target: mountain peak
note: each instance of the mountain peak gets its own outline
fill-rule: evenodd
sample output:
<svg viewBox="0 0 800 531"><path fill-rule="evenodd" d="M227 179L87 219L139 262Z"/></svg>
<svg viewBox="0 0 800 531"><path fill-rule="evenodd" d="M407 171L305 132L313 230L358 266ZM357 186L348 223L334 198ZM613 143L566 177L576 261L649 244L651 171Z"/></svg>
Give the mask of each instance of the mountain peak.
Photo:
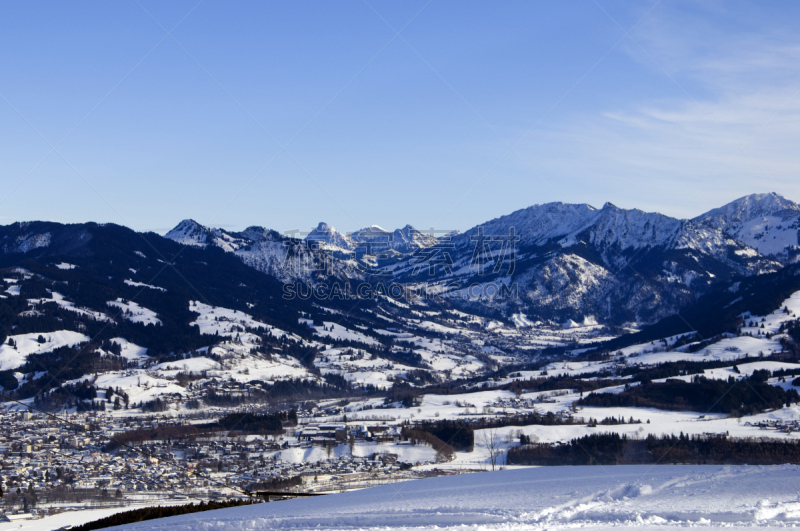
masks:
<svg viewBox="0 0 800 531"><path fill-rule="evenodd" d="M352 244L348 238L336 229L324 222L320 222L315 229L311 231L306 238L308 240L318 242L326 246L343 249L352 249Z"/></svg>
<svg viewBox="0 0 800 531"><path fill-rule="evenodd" d="M533 205L487 222L468 230L459 237L460 241L469 241L469 237L475 234L477 230L482 230L484 234L495 236L508 234L512 227L524 244L541 245L549 241L565 236L589 225L599 216L599 211L587 204L574 204L559 202Z"/></svg>
<svg viewBox="0 0 800 531"><path fill-rule="evenodd" d="M377 225L370 225L369 227L363 228L358 230L353 233L353 236L364 236L369 237L373 235L384 235L390 232L383 228Z"/></svg>
<svg viewBox="0 0 800 531"><path fill-rule="evenodd" d="M192 219L184 219L174 228L165 235L165 237L172 240L185 245L189 245L197 247L205 247L209 242L209 229Z"/></svg>
<svg viewBox="0 0 800 531"><path fill-rule="evenodd" d="M741 197L721 207L709 211L694 219L706 222L715 219L728 223L745 222L757 217L768 216L789 217L800 214L800 205L774 192L768 193L756 193Z"/></svg>
<svg viewBox="0 0 800 531"><path fill-rule="evenodd" d="M737 199L721 207L708 211L693 220L705 224L727 233L763 254L773 256L786 263L796 260L800 253L799 239L800 221L800 205L774 192L751 194Z"/></svg>
<svg viewBox="0 0 800 531"><path fill-rule="evenodd" d="M432 246L436 244L436 239L428 233L417 230L412 225L408 224L401 229L396 229L393 234L393 239L392 248L406 252L412 252L418 248L423 248Z"/></svg>
<svg viewBox="0 0 800 531"><path fill-rule="evenodd" d="M201 224L190 218L187 218L178 223L172 230L173 231L180 229L192 228L197 227L203 227Z"/></svg>

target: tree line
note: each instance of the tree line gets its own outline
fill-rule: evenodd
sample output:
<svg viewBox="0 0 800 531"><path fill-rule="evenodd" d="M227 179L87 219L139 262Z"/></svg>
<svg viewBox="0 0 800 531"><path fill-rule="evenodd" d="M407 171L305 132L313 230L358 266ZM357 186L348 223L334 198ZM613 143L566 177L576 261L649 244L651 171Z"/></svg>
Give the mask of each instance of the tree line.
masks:
<svg viewBox="0 0 800 531"><path fill-rule="evenodd" d="M607 465L657 463L662 464L742 464L753 465L800 464L800 441L788 439L757 438L742 438L730 437L725 434L695 435L670 435L658 436L650 435L645 439L632 439L616 433L599 433L573 439L564 444L532 443L525 435L521 436L521 445L510 448L508 452L507 464L514 465L551 466L580 465Z"/></svg>
<svg viewBox="0 0 800 531"><path fill-rule="evenodd" d="M674 379L658 383L643 381L637 386L627 386L621 393L593 393L578 400L576 404L580 406L609 407L646 407L676 411L696 411L722 413L737 416L757 414L768 409L778 409L800 401L800 395L794 388L788 391L776 386L769 385L766 380L770 375L769 371L755 371L751 377L740 380L731 377L727 380L710 379L702 376L694 376L690 382Z"/></svg>

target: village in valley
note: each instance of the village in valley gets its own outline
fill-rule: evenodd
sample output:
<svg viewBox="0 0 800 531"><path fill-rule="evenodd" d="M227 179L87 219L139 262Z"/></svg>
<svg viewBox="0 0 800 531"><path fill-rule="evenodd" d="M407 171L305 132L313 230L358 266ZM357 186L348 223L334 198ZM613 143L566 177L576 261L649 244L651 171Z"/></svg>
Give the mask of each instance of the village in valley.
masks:
<svg viewBox="0 0 800 531"><path fill-rule="evenodd" d="M628 370L646 370L682 360L701 360L713 365L699 373L710 379L748 378L763 371L772 385L794 389L793 374L800 374L800 364L773 360L780 352L780 332L800 309L800 293L795 294L775 313L762 317L751 316L755 338L746 326L738 336L722 337L694 353L681 346L694 344L674 337L625 348L604 359L582 362L578 354L528 370L506 371L485 379L465 380L459 389L444 393L404 387L408 394L392 399L388 389L370 396L299 401L281 412L273 405L246 400L264 391L259 385L236 380L241 369L220 357L212 373L186 373L187 366L207 363L199 358L187 358L179 371L173 362L91 376L94 383L105 382L91 410L32 411L18 404L8 404L0 416L3 510L9 520L40 517L70 511L250 497L269 491L276 500L297 493L329 494L434 475L484 471L508 467L506 452L524 442L557 444L604 429L635 439L672 434L722 434L747 438L799 438L800 405L792 405L745 417L724 414L648 408L580 406L585 383L598 393L619 393L635 381L618 376ZM230 360L237 360L237 349L248 348L241 339L221 341L214 349L228 352ZM210 396L239 400L239 405L196 407ZM450 425L465 433L426 439L422 431L442 433ZM244 426L254 420L281 419L268 430ZM546 391L533 384L567 379L568 383ZM253 373L260 371L257 359L249 359ZM263 366L274 372L275 356ZM357 367L347 378L361 375ZM320 359L330 365L330 353ZM688 383L694 376L677 376ZM468 443L457 444L468 433Z"/></svg>

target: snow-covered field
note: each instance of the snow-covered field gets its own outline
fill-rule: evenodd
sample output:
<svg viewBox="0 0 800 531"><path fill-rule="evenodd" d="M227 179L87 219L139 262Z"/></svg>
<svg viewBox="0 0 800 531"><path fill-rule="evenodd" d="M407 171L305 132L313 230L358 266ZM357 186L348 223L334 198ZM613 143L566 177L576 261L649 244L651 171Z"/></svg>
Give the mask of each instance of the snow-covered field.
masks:
<svg viewBox="0 0 800 531"><path fill-rule="evenodd" d="M428 530L476 530L570 529L575 528L608 529L627 527L681 528L690 527L764 528L793 527L800 523L800 467L785 465L776 467L711 466L542 467L463 475L399 483L343 494L207 512L133 524L118 529L183 531L194 530L374 530L405 529Z"/></svg>
<svg viewBox="0 0 800 531"><path fill-rule="evenodd" d="M121 511L117 508L105 509L98 509L66 512L36 520L22 520L7 522L0 522L0 531L22 530L27 531L48 531L77 525L81 525L87 522L110 516Z"/></svg>
<svg viewBox="0 0 800 531"><path fill-rule="evenodd" d="M27 531L48 531L64 529L68 529L72 526L77 526L116 514L123 511L137 509L148 506L159 505L165 506L172 505L182 505L188 502L182 500L161 500L156 503L152 502L142 502L124 509L116 508L108 508L77 510L69 510L58 514L47 516L41 519L19 520L8 522L0 521L0 531L22 530Z"/></svg>
<svg viewBox="0 0 800 531"><path fill-rule="evenodd" d="M255 329L263 329L277 338L287 335L284 331L253 319L250 315L240 311L211 306L198 301L190 301L189 311L200 314L198 318L189 325L198 326L201 334L217 335L230 337L239 336L242 341L249 342L259 342L255 335L244 332L246 328ZM294 339L300 339L292 334L288 335Z"/></svg>
<svg viewBox="0 0 800 531"><path fill-rule="evenodd" d="M89 337L83 334L67 330L53 332L21 334L11 336L7 339L14 341L15 347L5 343L0 346L0 370L14 369L24 364L29 354L49 352L59 347L76 345L88 341ZM44 342L39 342L40 337L44 338Z"/></svg>
<svg viewBox="0 0 800 531"><path fill-rule="evenodd" d="M74 312L80 315L88 317L100 321L110 322L111 318L104 313L78 307L72 302L66 300L63 295L55 291L51 293L51 298L33 299L28 299L28 304L35 310L37 305L53 303L66 310Z"/></svg>
<svg viewBox="0 0 800 531"><path fill-rule="evenodd" d="M122 299L118 299L114 301L108 301L107 304L120 310L122 317L136 323L159 325L161 322L157 317L156 313L151 310L147 309L132 301L126 301Z"/></svg>

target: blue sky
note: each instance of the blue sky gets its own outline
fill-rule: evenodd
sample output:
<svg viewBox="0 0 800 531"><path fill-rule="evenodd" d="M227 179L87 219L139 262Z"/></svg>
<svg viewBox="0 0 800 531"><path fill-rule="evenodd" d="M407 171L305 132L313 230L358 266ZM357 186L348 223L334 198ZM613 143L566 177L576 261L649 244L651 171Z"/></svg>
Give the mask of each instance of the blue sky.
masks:
<svg viewBox="0 0 800 531"><path fill-rule="evenodd" d="M724 2L465 2L443 1L243 2L231 4L208 0L185 2L2 2L0 8L0 224L32 219L111 222L163 233L184 218L234 230L257 224L278 230L305 229L324 221L346 231L376 223L390 229L410 223L418 228L462 229L533 204L558 201L638 208L688 218L748 193L774 191L799 201L800 125L800 4Z"/></svg>

